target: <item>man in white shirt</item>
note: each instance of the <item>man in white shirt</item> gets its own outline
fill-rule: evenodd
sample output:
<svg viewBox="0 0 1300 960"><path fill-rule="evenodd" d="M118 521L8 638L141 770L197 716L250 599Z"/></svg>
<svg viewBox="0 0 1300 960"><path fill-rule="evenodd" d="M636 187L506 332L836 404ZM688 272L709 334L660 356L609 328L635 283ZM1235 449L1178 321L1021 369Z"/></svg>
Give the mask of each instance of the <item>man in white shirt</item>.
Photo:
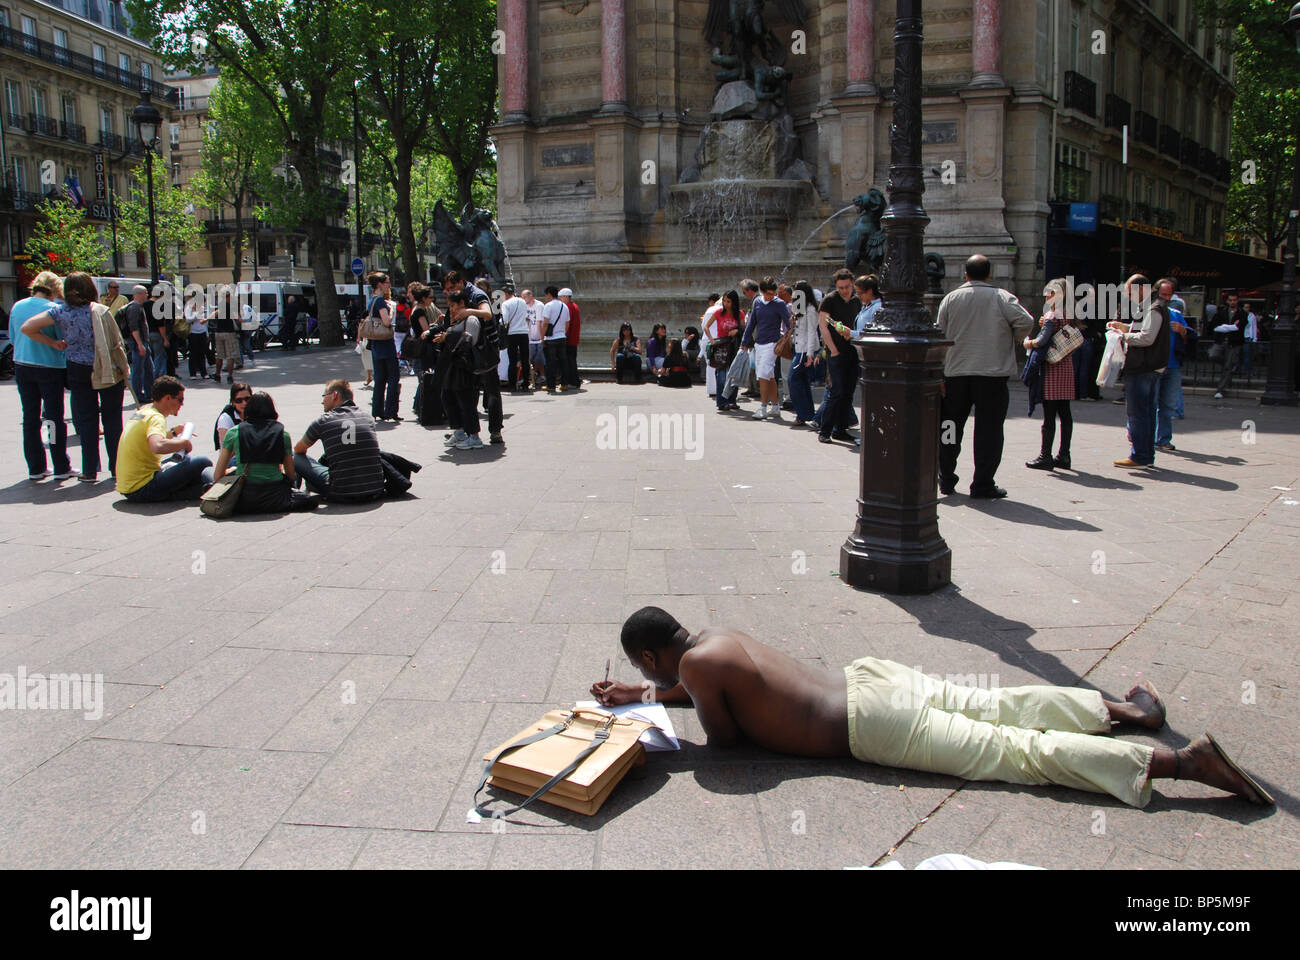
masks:
<svg viewBox="0 0 1300 960"><path fill-rule="evenodd" d="M559 288L553 285L547 287L545 291L546 300L542 310L546 382L548 395L557 393L557 382L561 377L566 364L568 308L558 297ZM562 384L558 390L563 391Z"/></svg>
<svg viewBox="0 0 1300 960"><path fill-rule="evenodd" d="M544 375L544 349L542 312L543 306L534 296L530 289L524 289L521 294L526 306L526 312L528 332L528 358L533 385L540 385Z"/></svg>
<svg viewBox="0 0 1300 960"><path fill-rule="evenodd" d="M502 328L505 335L508 358L508 385L511 392L530 390L529 363L529 325L528 306L523 298L516 295L513 284L506 283L501 290L507 295L500 306Z"/></svg>

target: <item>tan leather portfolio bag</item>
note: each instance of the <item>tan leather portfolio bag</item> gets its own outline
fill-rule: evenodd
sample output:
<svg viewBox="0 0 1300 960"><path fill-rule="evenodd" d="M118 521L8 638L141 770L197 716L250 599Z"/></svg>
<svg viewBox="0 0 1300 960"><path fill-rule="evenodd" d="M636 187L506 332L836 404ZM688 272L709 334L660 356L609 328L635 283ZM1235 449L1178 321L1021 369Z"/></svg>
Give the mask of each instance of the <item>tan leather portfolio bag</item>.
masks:
<svg viewBox="0 0 1300 960"><path fill-rule="evenodd" d="M484 756L487 765L475 795L475 810L480 816L499 817L512 814L539 800L587 815L594 814L630 769L644 762L644 750L638 739L653 724L592 709L553 710ZM484 810L477 797L487 784L527 796L523 803L504 811L492 812Z"/></svg>

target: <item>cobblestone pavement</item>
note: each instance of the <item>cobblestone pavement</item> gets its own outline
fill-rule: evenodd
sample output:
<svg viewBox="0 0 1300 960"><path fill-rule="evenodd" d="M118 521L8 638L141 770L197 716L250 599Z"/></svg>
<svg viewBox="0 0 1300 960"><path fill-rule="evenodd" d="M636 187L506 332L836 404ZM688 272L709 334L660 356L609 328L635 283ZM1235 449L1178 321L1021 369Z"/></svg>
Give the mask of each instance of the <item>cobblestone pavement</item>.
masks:
<svg viewBox="0 0 1300 960"><path fill-rule="evenodd" d="M108 484L29 483L21 454L17 393L11 381L0 393L0 676L57 672L103 675L103 716L67 709L0 710L0 865L7 867L835 867L956 852L1054 867L1295 867L1299 861L1296 533L1300 523L1300 413L1190 397L1170 454L1148 473L1116 470L1110 461L1125 454L1122 406L1077 402L1072 473L1026 471L1039 437L1015 392L1000 482L1012 492L1006 502L945 498L938 514L953 552L953 586L927 597L893 598L855 591L837 580L839 548L854 521L858 458L846 445L818 445L810 431L714 412L702 392L591 383L577 395L506 397L506 446L446 455L440 429L383 425L382 446L425 464L407 499L279 517L208 521L194 505L126 506ZM594 818L541 806L499 832L466 819L483 752L553 706L583 698L612 655L618 679L638 679L616 646L620 620L646 602L665 606L690 628L732 624L800 658L836 671L855 656L880 655L938 674L981 674L989 684L1078 683L1120 698L1136 680L1153 680L1169 703L1169 726L1148 741L1180 746L1207 728L1278 797L1277 809L1261 811L1197 785L1162 781L1145 811L1075 791L980 784L851 762L802 761L750 748L709 750L691 710L671 708L684 750L652 756L646 777L624 783ZM246 379L270 392L295 439L319 409L319 386L330 376L359 374L350 350L263 353ZM700 414L698 449L600 449L597 417L624 412ZM183 409L205 447L226 387L194 384ZM415 384L403 379L405 415Z"/></svg>

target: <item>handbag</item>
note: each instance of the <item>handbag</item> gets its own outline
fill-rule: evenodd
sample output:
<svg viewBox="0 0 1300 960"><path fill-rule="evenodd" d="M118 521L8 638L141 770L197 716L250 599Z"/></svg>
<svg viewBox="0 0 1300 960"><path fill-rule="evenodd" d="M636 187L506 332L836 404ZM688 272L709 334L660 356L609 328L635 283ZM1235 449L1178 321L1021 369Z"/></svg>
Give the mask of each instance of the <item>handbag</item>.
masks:
<svg viewBox="0 0 1300 960"><path fill-rule="evenodd" d="M711 351L708 362L711 367L724 370L728 368L735 357L736 347L736 339L734 335L714 340L711 345Z"/></svg>
<svg viewBox="0 0 1300 960"><path fill-rule="evenodd" d="M370 311L362 325L361 333L362 339L371 340L390 341L394 339L394 330L392 326L384 324L374 311L376 302L379 298L371 301Z"/></svg>
<svg viewBox="0 0 1300 960"><path fill-rule="evenodd" d="M239 473L233 477L223 477L215 481L200 497L200 510L204 515L217 519L225 519L233 516L246 481L245 468L242 464Z"/></svg>
<svg viewBox="0 0 1300 960"><path fill-rule="evenodd" d="M596 813L631 768L644 763L644 750L638 738L654 724L630 717L618 717L600 710L580 709L552 711L485 755L486 766L474 797L476 814L498 818L516 813L537 800L588 815ZM506 811L486 812L477 798L487 784L528 797L523 802Z"/></svg>
<svg viewBox="0 0 1300 960"><path fill-rule="evenodd" d="M1050 341L1047 351L1046 360L1048 364L1056 364L1082 346L1084 339L1082 333L1075 327L1069 324L1064 324L1059 328Z"/></svg>
<svg viewBox="0 0 1300 960"><path fill-rule="evenodd" d="M785 334L777 341L774 349L776 357L787 360L792 360L795 352L794 347L794 341L795 329L793 323Z"/></svg>

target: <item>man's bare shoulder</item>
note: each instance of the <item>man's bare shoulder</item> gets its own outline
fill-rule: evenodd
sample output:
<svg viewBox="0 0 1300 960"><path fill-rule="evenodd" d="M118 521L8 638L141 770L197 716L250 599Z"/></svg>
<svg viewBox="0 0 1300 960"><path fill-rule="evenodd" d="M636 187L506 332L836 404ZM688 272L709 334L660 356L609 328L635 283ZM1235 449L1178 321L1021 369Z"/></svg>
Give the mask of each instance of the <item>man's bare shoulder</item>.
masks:
<svg viewBox="0 0 1300 960"><path fill-rule="evenodd" d="M701 631L694 646L682 656L682 666L687 667L693 666L697 669L734 663L748 660L745 650L747 644L758 643L751 637L742 631L727 627L708 627Z"/></svg>

